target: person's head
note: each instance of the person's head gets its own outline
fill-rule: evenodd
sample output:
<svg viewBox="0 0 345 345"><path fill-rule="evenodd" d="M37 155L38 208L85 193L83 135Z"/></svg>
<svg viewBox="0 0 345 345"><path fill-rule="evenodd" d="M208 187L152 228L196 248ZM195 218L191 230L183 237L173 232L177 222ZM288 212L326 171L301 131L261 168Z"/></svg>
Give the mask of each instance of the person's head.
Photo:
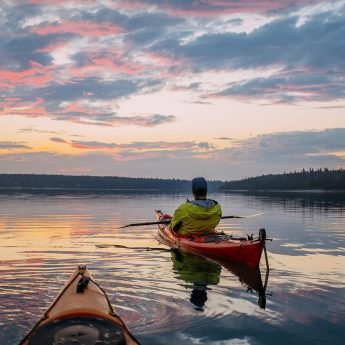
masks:
<svg viewBox="0 0 345 345"><path fill-rule="evenodd" d="M206 198L207 192L207 183L204 177L197 177L192 180L192 191L195 198Z"/></svg>

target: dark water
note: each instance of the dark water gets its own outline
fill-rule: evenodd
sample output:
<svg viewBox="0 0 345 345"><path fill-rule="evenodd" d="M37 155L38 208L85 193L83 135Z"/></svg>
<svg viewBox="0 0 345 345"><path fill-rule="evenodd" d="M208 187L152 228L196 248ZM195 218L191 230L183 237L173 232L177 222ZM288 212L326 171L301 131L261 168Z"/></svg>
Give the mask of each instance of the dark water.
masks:
<svg viewBox="0 0 345 345"><path fill-rule="evenodd" d="M221 230L235 235L256 233L263 226L274 241L267 243L270 266L265 309L259 306L260 297L256 292L265 282L266 269L262 259L260 276L257 271L248 271L237 265L223 266L196 256L161 250L146 251L145 248L165 248L155 241L156 226L115 229L122 224L154 220L154 209L158 208L171 214L175 207L189 195L122 194L106 195L0 195L0 345L17 344L48 306L79 263L86 263L96 279L106 291L113 305L132 332L144 344L326 344L342 344L344 336L345 306L345 195L325 193L275 193L257 195L229 194L216 194L211 196L221 202L224 215L240 215L263 214L252 218L223 220L220 225Z"/></svg>

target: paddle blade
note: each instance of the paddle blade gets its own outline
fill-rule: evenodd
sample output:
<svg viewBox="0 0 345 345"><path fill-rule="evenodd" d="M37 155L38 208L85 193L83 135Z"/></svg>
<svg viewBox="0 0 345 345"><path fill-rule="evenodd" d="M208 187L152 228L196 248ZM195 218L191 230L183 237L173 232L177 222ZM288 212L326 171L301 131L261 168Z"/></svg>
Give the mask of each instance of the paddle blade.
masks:
<svg viewBox="0 0 345 345"><path fill-rule="evenodd" d="M221 219L225 219L240 218L250 218L258 216L264 214L262 213L257 213L259 214L255 214L247 216L239 216L235 215L227 216L222 216Z"/></svg>

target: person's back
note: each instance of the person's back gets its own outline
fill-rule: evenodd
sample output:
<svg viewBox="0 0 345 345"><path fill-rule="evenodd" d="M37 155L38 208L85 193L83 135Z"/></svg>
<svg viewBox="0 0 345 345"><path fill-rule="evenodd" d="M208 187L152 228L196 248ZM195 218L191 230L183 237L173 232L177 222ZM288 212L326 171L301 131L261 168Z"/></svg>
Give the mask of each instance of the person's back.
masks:
<svg viewBox="0 0 345 345"><path fill-rule="evenodd" d="M173 230L181 234L187 234L197 232L213 232L220 221L222 214L221 206L215 200L207 199L207 183L205 179L201 177L199 177L192 180L192 188L194 200L185 202L178 207L174 213L171 223Z"/></svg>

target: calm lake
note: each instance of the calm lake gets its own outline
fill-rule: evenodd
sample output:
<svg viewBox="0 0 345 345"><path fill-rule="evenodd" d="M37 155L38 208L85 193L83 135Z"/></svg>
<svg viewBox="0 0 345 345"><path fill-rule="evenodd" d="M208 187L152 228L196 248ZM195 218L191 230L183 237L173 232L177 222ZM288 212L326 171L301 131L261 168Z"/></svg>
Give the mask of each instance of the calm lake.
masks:
<svg viewBox="0 0 345 345"><path fill-rule="evenodd" d="M222 220L218 229L233 235L257 234L259 228L266 228L267 236L274 241L267 243L270 272L267 278L264 256L260 264L261 277L255 272L244 272L239 265L222 266L194 255L185 255L163 250L147 250L146 248L166 248L155 240L156 225L117 229L120 225L143 221L154 221L154 209L160 209L171 214L190 194L58 194L54 195L0 194L0 345L16 345L43 313L80 262L87 264L96 279L105 290L114 307L141 344L256 344L344 344L345 308L345 193L276 193L267 194L213 194L209 196L221 202L224 215L242 215L263 214L250 218ZM267 281L266 308L260 307L255 287Z"/></svg>

